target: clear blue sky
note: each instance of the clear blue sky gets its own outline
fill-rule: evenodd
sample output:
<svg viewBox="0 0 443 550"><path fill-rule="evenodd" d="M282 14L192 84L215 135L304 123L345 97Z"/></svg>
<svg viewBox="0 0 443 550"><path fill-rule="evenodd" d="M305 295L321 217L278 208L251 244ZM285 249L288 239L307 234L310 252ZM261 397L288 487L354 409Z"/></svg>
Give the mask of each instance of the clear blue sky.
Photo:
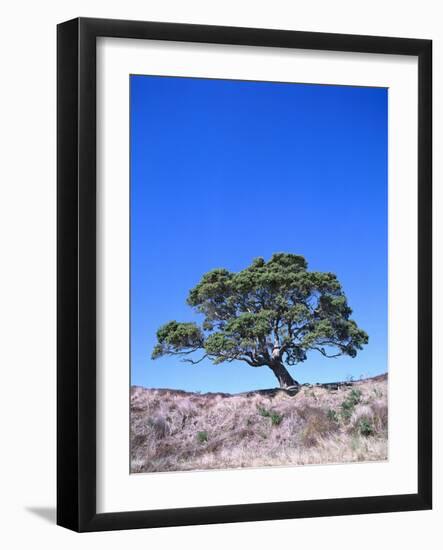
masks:
<svg viewBox="0 0 443 550"><path fill-rule="evenodd" d="M247 267L255 256L267 259L275 252L286 252L304 255L311 270L336 272L354 312L353 317L369 336L369 343L356 358L326 359L313 351L307 361L289 370L299 382L324 382L387 372L387 89L143 76L130 76L131 123L131 384L199 391L238 392L253 389L275 387L277 382L269 368L254 369L243 363L213 365L209 360L193 366L173 357L150 360L157 328L169 320L186 321L199 320L186 303L188 292L206 271L222 266L233 271Z"/></svg>

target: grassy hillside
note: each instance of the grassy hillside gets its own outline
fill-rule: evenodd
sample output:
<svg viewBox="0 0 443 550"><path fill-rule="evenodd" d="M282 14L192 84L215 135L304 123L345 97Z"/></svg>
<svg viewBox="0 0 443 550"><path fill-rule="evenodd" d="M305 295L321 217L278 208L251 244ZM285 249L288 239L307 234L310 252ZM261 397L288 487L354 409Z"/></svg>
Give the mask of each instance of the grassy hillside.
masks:
<svg viewBox="0 0 443 550"><path fill-rule="evenodd" d="M314 464L387 460L387 374L377 377L357 382L323 385L304 385L295 395L283 390L263 390L234 395L218 393L200 394L168 389L147 389L135 386L131 388L131 472L185 471L184 470Z"/></svg>

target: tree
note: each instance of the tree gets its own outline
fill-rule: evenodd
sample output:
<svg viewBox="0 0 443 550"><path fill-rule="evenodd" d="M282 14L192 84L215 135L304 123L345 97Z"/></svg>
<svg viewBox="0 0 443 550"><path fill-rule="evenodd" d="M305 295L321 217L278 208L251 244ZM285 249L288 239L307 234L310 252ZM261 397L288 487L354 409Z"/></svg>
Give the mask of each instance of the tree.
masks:
<svg viewBox="0 0 443 550"><path fill-rule="evenodd" d="M354 357L368 341L368 336L350 317L352 312L339 282L333 273L308 271L305 257L293 254L277 253L267 262L262 258L255 259L249 267L236 273L223 269L215 269L203 275L202 279L189 293L187 303L205 317L201 327L194 322L170 321L157 330L157 342L152 355L153 359L163 356L183 356L185 361L196 364L208 357L215 364L226 362L241 361L254 368L269 367L277 378L282 389L300 385L291 376L286 368L305 361L309 352L315 351L326 357L337 357L343 355ZM203 353L197 360L194 354L199 350Z"/></svg>

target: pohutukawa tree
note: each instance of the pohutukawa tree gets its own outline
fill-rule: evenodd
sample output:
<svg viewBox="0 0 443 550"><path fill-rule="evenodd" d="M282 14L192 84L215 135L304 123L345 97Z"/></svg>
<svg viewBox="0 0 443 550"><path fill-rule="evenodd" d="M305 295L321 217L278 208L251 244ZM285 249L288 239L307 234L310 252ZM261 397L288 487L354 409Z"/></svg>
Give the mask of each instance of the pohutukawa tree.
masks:
<svg viewBox="0 0 443 550"><path fill-rule="evenodd" d="M286 368L305 361L309 352L314 351L326 357L337 357L343 355L354 357L368 341L368 336L350 317L352 312L337 277L332 273L308 271L305 257L291 254L277 253L267 262L262 258L256 258L249 267L236 273L223 269L215 269L205 274L195 288L190 291L187 303L205 317L201 327L194 322L170 321L157 330L157 342L152 355L153 359L163 356L183 356L185 361L195 364L208 357L215 364L226 362L240 361L254 368L269 367L278 379L281 389L299 386ZM202 356L196 358L198 350Z"/></svg>

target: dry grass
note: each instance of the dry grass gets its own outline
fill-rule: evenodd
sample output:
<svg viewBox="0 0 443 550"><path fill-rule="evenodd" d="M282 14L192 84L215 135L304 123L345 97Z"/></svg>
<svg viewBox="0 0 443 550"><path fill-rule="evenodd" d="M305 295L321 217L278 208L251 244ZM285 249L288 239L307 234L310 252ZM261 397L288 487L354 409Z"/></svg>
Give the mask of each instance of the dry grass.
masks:
<svg viewBox="0 0 443 550"><path fill-rule="evenodd" d="M387 376L383 376L330 388L319 386L303 386L295 396L281 390L256 391L243 394L195 394L177 390L147 389L136 387L131 388L131 468L133 473L250 467L316 464L387 460Z"/></svg>

